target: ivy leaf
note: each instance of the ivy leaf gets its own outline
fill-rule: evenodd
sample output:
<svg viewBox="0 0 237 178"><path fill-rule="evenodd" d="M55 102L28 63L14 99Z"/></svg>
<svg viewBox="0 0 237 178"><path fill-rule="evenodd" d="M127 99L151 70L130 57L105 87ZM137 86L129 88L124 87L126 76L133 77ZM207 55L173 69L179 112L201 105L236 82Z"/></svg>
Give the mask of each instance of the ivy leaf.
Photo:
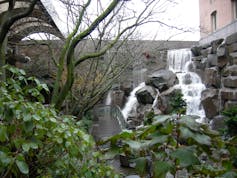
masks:
<svg viewBox="0 0 237 178"><path fill-rule="evenodd" d="M174 159L178 159L179 165L182 167L188 167L193 165L198 164L200 163L198 159L194 154L192 149L190 149L190 147L188 148L179 148L173 152L171 153L171 157L176 158Z"/></svg>
<svg viewBox="0 0 237 178"><path fill-rule="evenodd" d="M222 178L236 178L237 177L237 173L233 171L229 171L231 172L228 172L223 175L222 174Z"/></svg>
<svg viewBox="0 0 237 178"><path fill-rule="evenodd" d="M166 178L166 174L169 172L173 172L174 168L174 165L170 164L169 162L159 161L155 161L154 164L154 177L162 178Z"/></svg>
<svg viewBox="0 0 237 178"><path fill-rule="evenodd" d="M161 144L166 143L168 139L168 135L162 135L160 136L156 136L153 138L152 139L149 143L149 147L150 145L151 147L157 144Z"/></svg>
<svg viewBox="0 0 237 178"><path fill-rule="evenodd" d="M21 154L19 154L16 159L16 162L15 162L21 173L26 174L30 173L29 172L29 168L26 162L25 161L24 156Z"/></svg>
<svg viewBox="0 0 237 178"><path fill-rule="evenodd" d="M180 134L181 138L188 139L190 138L196 141L197 142L201 145L211 145L211 138L208 136L203 134L199 134L201 133L191 131L189 128L183 127L181 125L180 130Z"/></svg>
<svg viewBox="0 0 237 178"><path fill-rule="evenodd" d="M124 143L128 144L131 149L138 151L142 149L144 145L144 144L141 143L137 141L129 140L124 142Z"/></svg>
<svg viewBox="0 0 237 178"><path fill-rule="evenodd" d="M12 158L8 156L5 152L0 151L0 162L4 165L2 166L6 166L9 165L12 160Z"/></svg>
<svg viewBox="0 0 237 178"><path fill-rule="evenodd" d="M33 122L34 121L26 121L25 123L24 121L23 127L25 132L28 133L32 131L33 131L33 130L35 126Z"/></svg>
<svg viewBox="0 0 237 178"><path fill-rule="evenodd" d="M7 129L8 128L2 125L0 125L0 141L3 142L7 140L8 140Z"/></svg>
<svg viewBox="0 0 237 178"><path fill-rule="evenodd" d="M170 115L158 115L160 116L155 116L154 119L154 123L152 124L156 125L160 123L162 123L168 120L169 118L170 120Z"/></svg>
<svg viewBox="0 0 237 178"><path fill-rule="evenodd" d="M21 173L26 174L30 173L29 172L29 168L25 161L22 161L16 160L16 164L19 169Z"/></svg>
<svg viewBox="0 0 237 178"><path fill-rule="evenodd" d="M147 159L144 157L140 157L136 159L131 160L134 161L136 164L135 169L141 174L147 173L146 172Z"/></svg>

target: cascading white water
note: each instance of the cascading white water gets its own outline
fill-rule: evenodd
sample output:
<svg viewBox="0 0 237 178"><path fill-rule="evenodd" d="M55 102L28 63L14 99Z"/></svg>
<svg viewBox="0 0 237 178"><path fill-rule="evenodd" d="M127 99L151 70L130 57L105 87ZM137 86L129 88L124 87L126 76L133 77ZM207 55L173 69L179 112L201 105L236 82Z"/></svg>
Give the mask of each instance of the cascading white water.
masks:
<svg viewBox="0 0 237 178"><path fill-rule="evenodd" d="M105 103L105 105L108 105L106 106L111 105L112 101L112 91L109 91L106 98Z"/></svg>
<svg viewBox="0 0 237 178"><path fill-rule="evenodd" d="M135 88L133 90L130 94L130 96L129 96L124 108L123 107L122 113L124 117L124 118L126 122L129 115L130 112L134 109L136 109L137 105L138 102L136 97L135 95L137 91L145 86L145 83L143 82L141 83Z"/></svg>
<svg viewBox="0 0 237 178"><path fill-rule="evenodd" d="M187 109L186 114L189 115L195 115L201 117L197 121L202 123L205 117L205 113L200 103L201 96L201 92L205 89L205 85L203 84L202 83L200 78L196 73L192 72L189 71L189 68L192 63L191 59L192 55L190 49L180 49L178 50L172 50L168 51L168 55L167 60L169 70L170 70L176 73L177 77L178 77L179 83L177 87L181 88L182 93L185 100L187 104Z"/></svg>

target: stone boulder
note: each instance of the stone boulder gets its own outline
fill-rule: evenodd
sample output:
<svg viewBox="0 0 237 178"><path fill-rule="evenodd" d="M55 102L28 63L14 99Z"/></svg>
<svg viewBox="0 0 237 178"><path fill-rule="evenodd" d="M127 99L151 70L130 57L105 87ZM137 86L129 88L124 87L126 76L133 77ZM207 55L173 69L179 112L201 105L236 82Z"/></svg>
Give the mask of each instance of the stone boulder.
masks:
<svg viewBox="0 0 237 178"><path fill-rule="evenodd" d="M157 92L153 87L150 86L146 86L142 88L137 91L136 94L135 94L138 101L138 103L146 105L147 104L153 104L154 101L156 96Z"/></svg>
<svg viewBox="0 0 237 178"><path fill-rule="evenodd" d="M213 130L217 130L217 131L221 129L223 129L223 128L225 125L225 120L224 122L225 118L225 117L221 115L217 115L219 116L215 116L210 122L210 128Z"/></svg>
<svg viewBox="0 0 237 178"><path fill-rule="evenodd" d="M191 48L192 54L195 56L200 56L201 54L201 47L199 46L195 46Z"/></svg>
<svg viewBox="0 0 237 178"><path fill-rule="evenodd" d="M153 75L148 76L148 78L145 83L146 83L146 85L152 86L156 88L161 92L162 92L168 89L178 83L178 80L176 76L172 71L168 70L166 70L162 69L162 70L157 71L152 74Z"/></svg>
<svg viewBox="0 0 237 178"><path fill-rule="evenodd" d="M159 95L157 100L158 100L157 104L155 109L157 109L161 112L163 113L161 114L170 114L174 109L172 105L171 106L171 102L176 95L181 92L181 90L176 88L170 88L170 89L164 92Z"/></svg>
<svg viewBox="0 0 237 178"><path fill-rule="evenodd" d="M220 45L221 45L224 40L225 39L218 39L211 42L212 51L210 52L213 54L217 53L217 50Z"/></svg>
<svg viewBox="0 0 237 178"><path fill-rule="evenodd" d="M218 90L216 89L207 89L202 92L201 101L201 103L205 112L206 116L208 119L212 119L214 116L218 115L219 111L220 102L218 98Z"/></svg>
<svg viewBox="0 0 237 178"><path fill-rule="evenodd" d="M237 88L237 76L229 76L223 79L223 83L224 87L231 88Z"/></svg>
<svg viewBox="0 0 237 178"><path fill-rule="evenodd" d="M237 76L237 65L231 65L233 66L229 66L225 68L222 74L222 76L226 77L229 76Z"/></svg>
<svg viewBox="0 0 237 178"><path fill-rule="evenodd" d="M237 101L237 96L236 98L237 94L237 90L235 89L231 89L223 88L220 90L220 94L221 100L227 101L225 100Z"/></svg>
<svg viewBox="0 0 237 178"><path fill-rule="evenodd" d="M217 66L218 62L216 61L218 61L218 57L217 54L208 54L207 58L208 62L208 66L206 67L212 67Z"/></svg>
<svg viewBox="0 0 237 178"><path fill-rule="evenodd" d="M219 88L221 84L219 83L221 83L220 78L218 71L216 67L211 67L213 68L207 68L204 72L204 83L206 87L210 87Z"/></svg>

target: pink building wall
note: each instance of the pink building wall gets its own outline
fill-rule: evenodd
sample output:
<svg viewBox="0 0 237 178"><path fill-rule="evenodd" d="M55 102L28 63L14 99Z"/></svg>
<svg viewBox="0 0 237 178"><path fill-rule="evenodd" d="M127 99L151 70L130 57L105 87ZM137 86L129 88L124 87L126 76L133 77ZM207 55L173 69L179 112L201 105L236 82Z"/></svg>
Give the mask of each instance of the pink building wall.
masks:
<svg viewBox="0 0 237 178"><path fill-rule="evenodd" d="M231 23L234 19L233 4L232 0L199 0L200 21L200 28L201 38L202 38L212 33L213 32L212 27L211 16L212 12L216 11L216 24L217 30Z"/></svg>

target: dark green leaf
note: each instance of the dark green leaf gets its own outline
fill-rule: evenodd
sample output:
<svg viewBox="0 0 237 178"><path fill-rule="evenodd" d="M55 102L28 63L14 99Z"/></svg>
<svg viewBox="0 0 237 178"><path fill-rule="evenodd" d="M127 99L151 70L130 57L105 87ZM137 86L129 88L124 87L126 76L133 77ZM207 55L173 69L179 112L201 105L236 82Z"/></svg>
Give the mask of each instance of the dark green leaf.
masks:
<svg viewBox="0 0 237 178"><path fill-rule="evenodd" d="M34 125L33 121L27 121L29 122L24 122L23 129L24 127L25 132L27 132L27 133L32 131L34 127Z"/></svg>
<svg viewBox="0 0 237 178"><path fill-rule="evenodd" d="M0 162L5 166L9 165L10 163L13 159L5 153L1 151L0 152Z"/></svg>
<svg viewBox="0 0 237 178"><path fill-rule="evenodd" d="M195 156L193 151L191 150L193 149L185 148L181 148L183 147L179 148L173 152L171 153L171 157L172 157L178 160L180 166L183 167L188 167L193 165L198 164L200 163L197 157Z"/></svg>
<svg viewBox="0 0 237 178"><path fill-rule="evenodd" d="M173 172L174 168L174 165L171 164L167 162L161 161L155 161L154 164L154 177L161 178L165 178L167 173L169 172Z"/></svg>
<svg viewBox="0 0 237 178"><path fill-rule="evenodd" d="M221 178L236 178L237 177L237 173L232 171L228 172L221 176Z"/></svg>
<svg viewBox="0 0 237 178"><path fill-rule="evenodd" d="M171 116L169 115L158 115L160 116L155 116L154 119L154 123L152 124L156 125L160 123L162 123L168 120L168 118L169 120Z"/></svg>
<svg viewBox="0 0 237 178"><path fill-rule="evenodd" d="M8 140L7 129L7 127L3 125L0 125L0 141L2 142L6 142L4 141Z"/></svg>
<svg viewBox="0 0 237 178"><path fill-rule="evenodd" d="M153 137L151 141L149 141L149 146L153 146L157 144L161 144L166 143L168 139L168 135L161 135L163 136L159 136Z"/></svg>
<svg viewBox="0 0 237 178"><path fill-rule="evenodd" d="M16 164L19 169L21 173L26 174L30 173L29 172L29 168L25 161L22 161L16 160Z"/></svg>
<svg viewBox="0 0 237 178"><path fill-rule="evenodd" d="M136 163L135 169L139 172L139 173L144 175L146 172L147 159L145 157L141 157L139 158L131 160Z"/></svg>

